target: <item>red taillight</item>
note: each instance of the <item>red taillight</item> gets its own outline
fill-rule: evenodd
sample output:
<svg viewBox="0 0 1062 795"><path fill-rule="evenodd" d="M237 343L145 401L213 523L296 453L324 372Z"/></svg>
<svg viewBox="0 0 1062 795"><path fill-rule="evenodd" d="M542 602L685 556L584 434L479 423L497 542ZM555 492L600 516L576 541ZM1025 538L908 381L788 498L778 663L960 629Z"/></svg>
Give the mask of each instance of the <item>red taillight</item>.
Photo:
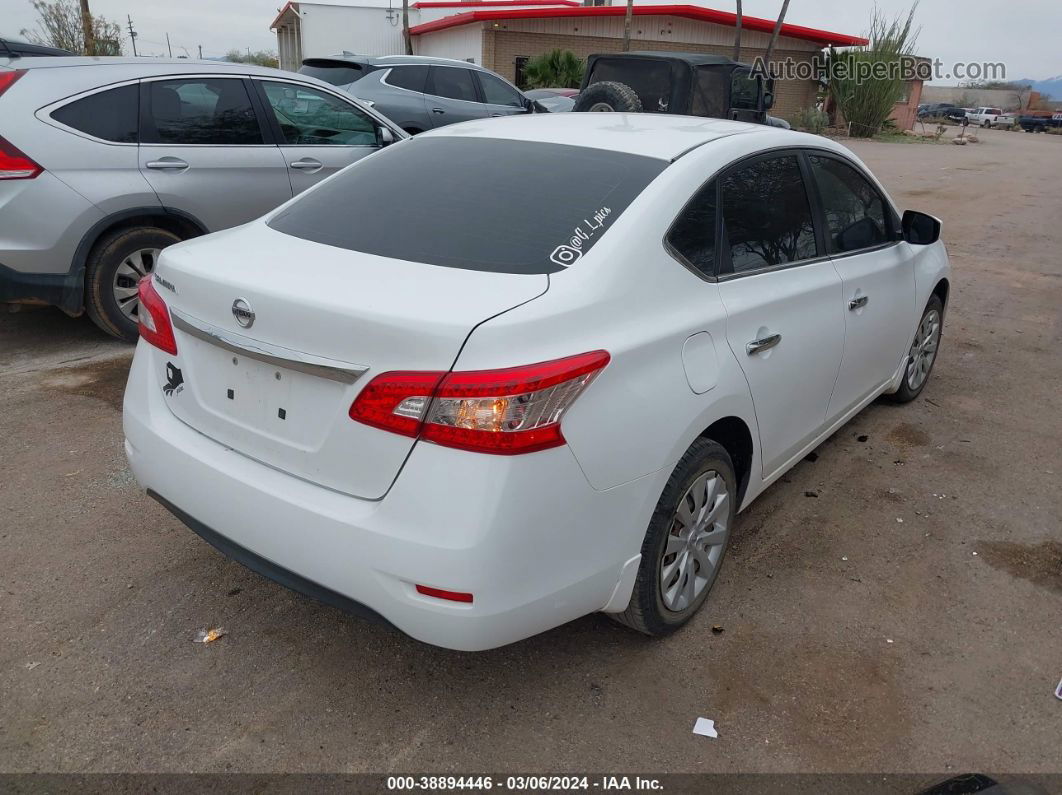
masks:
<svg viewBox="0 0 1062 795"><path fill-rule="evenodd" d="M138 285L138 326L140 335L145 341L171 355L177 355L177 348L172 324L167 306L152 284L152 277L149 275L142 278Z"/></svg>
<svg viewBox="0 0 1062 795"><path fill-rule="evenodd" d="M418 584L416 587L417 592L432 597L456 602L469 603L473 603L473 594L469 593L457 592L441 589L434 588Z"/></svg>
<svg viewBox="0 0 1062 795"><path fill-rule="evenodd" d="M0 180L33 179L44 171L41 167L7 140L0 136ZM25 70L0 72L0 96L25 74Z"/></svg>
<svg viewBox="0 0 1062 795"><path fill-rule="evenodd" d="M378 376L360 392L350 409L351 418L375 427L461 449L498 454L517 454L537 451L564 444L559 422L564 413L610 359L607 351L596 351L547 362L498 370L455 372L390 372Z"/></svg>

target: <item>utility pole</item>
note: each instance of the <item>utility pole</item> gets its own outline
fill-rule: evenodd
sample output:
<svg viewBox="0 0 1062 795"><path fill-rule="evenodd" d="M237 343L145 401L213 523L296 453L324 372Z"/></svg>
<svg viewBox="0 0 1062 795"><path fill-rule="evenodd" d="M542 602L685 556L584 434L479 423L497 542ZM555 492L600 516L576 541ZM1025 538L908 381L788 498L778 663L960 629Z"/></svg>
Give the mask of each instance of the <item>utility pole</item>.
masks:
<svg viewBox="0 0 1062 795"><path fill-rule="evenodd" d="M166 34L166 40L168 51L168 57L172 59L172 48L170 44L170 40L168 32Z"/></svg>
<svg viewBox="0 0 1062 795"><path fill-rule="evenodd" d="M633 7L633 0L627 0L624 22L623 51L626 52L630 50L630 45L631 27Z"/></svg>
<svg viewBox="0 0 1062 795"><path fill-rule="evenodd" d="M742 0L736 0L736 26L733 61L740 61L741 43L741 35L743 19L742 4Z"/></svg>
<svg viewBox="0 0 1062 795"><path fill-rule="evenodd" d="M80 0L80 6L81 20L83 32L83 47L85 55L93 56L97 54L93 33L93 27L91 15L89 7L89 0Z"/></svg>
<svg viewBox="0 0 1062 795"><path fill-rule="evenodd" d="M202 49L202 45L198 45L198 56L199 60L203 60Z"/></svg>
<svg viewBox="0 0 1062 795"><path fill-rule="evenodd" d="M132 21L131 16L127 14L128 28L132 46L134 57L137 57L136 40L137 34L134 29Z"/></svg>

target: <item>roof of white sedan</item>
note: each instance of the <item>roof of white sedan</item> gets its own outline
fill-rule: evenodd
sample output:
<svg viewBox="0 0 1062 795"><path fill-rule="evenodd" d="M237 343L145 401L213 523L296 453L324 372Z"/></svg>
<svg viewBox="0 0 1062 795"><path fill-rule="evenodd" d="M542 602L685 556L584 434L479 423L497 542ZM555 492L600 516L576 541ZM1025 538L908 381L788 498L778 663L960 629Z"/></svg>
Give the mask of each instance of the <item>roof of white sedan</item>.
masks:
<svg viewBox="0 0 1062 795"><path fill-rule="evenodd" d="M694 148L711 141L737 134L760 134L783 133L792 137L800 134L760 125L719 119L665 114L571 113L531 114L487 119L451 125L424 133L417 137L435 137L439 136L497 138L589 147L671 160Z"/></svg>

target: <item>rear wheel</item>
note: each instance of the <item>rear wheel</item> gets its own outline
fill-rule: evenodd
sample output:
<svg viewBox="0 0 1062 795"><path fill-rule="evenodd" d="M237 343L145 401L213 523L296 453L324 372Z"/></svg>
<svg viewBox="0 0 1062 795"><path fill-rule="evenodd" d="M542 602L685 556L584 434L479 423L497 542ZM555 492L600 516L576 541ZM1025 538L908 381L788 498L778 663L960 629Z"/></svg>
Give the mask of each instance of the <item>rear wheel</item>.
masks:
<svg viewBox="0 0 1062 795"><path fill-rule="evenodd" d="M102 329L113 336L132 342L137 340L139 303L137 295L137 286L140 279L154 271L161 250L181 240L178 236L166 230L154 227L136 227L109 233L97 242L88 258L86 274L86 309L91 319Z"/></svg>
<svg viewBox="0 0 1062 795"><path fill-rule="evenodd" d="M728 543L736 512L736 477L729 454L721 445L708 439L698 439L682 457L667 483L654 512L642 546L640 565L631 600L625 612L612 615L616 620L648 635L666 635L684 625L703 604L717 577Z"/></svg>
<svg viewBox="0 0 1062 795"><path fill-rule="evenodd" d="M591 85L580 93L573 107L573 112L614 112L639 113L643 111L642 103L632 88L622 83L611 81L603 81Z"/></svg>

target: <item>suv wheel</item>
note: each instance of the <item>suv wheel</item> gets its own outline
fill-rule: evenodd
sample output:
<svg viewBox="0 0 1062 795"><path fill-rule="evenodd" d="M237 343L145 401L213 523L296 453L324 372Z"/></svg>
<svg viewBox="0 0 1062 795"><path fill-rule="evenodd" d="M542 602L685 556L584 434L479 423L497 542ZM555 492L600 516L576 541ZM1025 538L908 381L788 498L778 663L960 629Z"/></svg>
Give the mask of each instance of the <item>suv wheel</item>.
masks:
<svg viewBox="0 0 1062 795"><path fill-rule="evenodd" d="M85 306L90 318L102 329L113 336L132 342L138 338L138 312L139 304L137 290L139 280L153 271L159 254L163 248L180 241L178 236L166 230L154 227L136 227L112 232L102 237L93 248L87 261Z"/></svg>

